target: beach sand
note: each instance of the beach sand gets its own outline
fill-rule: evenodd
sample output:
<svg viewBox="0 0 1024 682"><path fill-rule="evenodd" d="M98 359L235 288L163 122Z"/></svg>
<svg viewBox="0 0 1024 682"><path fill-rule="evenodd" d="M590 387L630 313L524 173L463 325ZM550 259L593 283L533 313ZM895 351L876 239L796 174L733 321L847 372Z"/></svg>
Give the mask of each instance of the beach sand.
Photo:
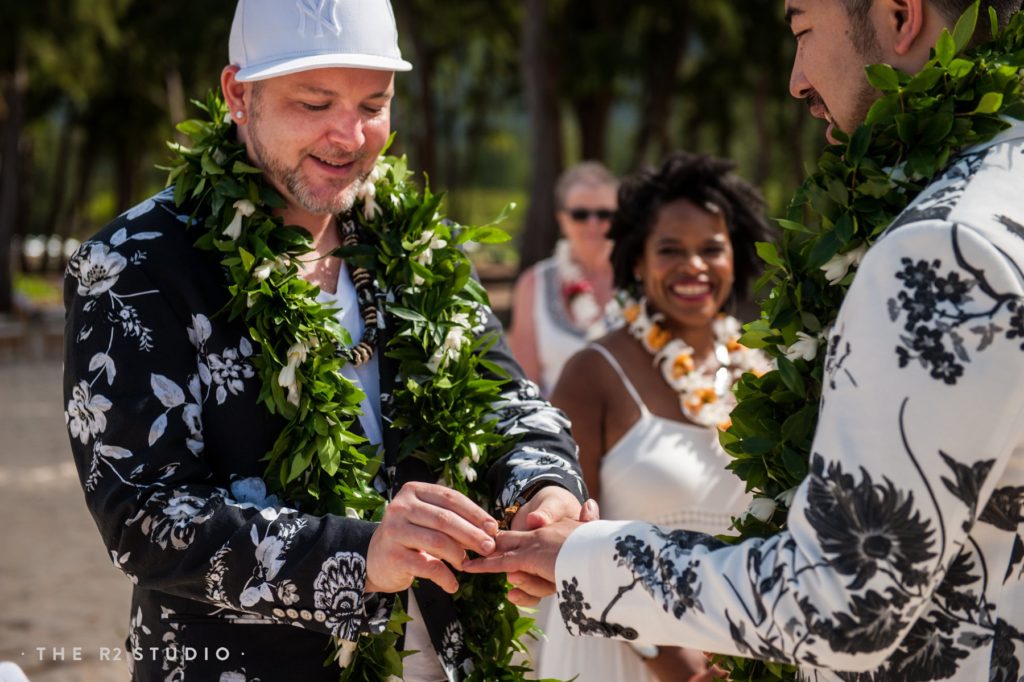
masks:
<svg viewBox="0 0 1024 682"><path fill-rule="evenodd" d="M0 661L12 661L21 667L32 682L125 682L130 677L123 653L129 619L130 581L113 567L95 525L86 508L71 455L67 432L64 426L60 360L40 360L0 362L0 606ZM101 659L114 659L120 650L122 661Z"/></svg>

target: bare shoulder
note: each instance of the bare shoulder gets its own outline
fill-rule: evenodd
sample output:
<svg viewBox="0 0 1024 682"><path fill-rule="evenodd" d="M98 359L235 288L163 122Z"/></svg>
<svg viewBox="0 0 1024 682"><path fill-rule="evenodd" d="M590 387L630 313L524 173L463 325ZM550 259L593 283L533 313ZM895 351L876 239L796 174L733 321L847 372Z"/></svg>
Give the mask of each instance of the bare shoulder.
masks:
<svg viewBox="0 0 1024 682"><path fill-rule="evenodd" d="M531 294L535 288L537 276L537 266L534 265L522 272L516 280L514 287L517 296Z"/></svg>
<svg viewBox="0 0 1024 682"><path fill-rule="evenodd" d="M589 403L597 403L602 401L602 397L614 376L614 372L606 360L597 349L589 346L572 355L563 368L553 396L558 395L572 395L575 400L583 399Z"/></svg>

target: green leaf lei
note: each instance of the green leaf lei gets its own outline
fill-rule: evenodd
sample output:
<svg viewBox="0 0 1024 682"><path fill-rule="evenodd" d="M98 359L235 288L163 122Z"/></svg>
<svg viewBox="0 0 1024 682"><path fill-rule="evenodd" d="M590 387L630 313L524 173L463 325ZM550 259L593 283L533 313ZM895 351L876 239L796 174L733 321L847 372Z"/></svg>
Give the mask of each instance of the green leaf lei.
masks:
<svg viewBox="0 0 1024 682"><path fill-rule="evenodd" d="M980 3L975 3L957 23L953 32L943 31L930 61L913 77L882 64L866 67L868 81L883 94L851 137L835 132L842 143L825 148L815 173L801 186L790 205L780 245L760 244L758 251L768 266L760 284L773 286L762 306L761 318L745 327L742 344L764 350L777 360L778 369L759 377L748 373L737 385L738 405L732 413L732 425L721 437L724 448L735 458L729 466L772 513L738 519L739 539L772 535L786 527L787 501L808 473L810 447L818 417L825 357L820 341L836 317L863 253L959 151L990 139L1009 126L1005 117L1024 119L1024 12L1018 12L1001 32L991 10L992 41L975 49L967 49L978 20ZM794 667L733 657L720 657L732 680L754 682L795 679Z"/></svg>
<svg viewBox="0 0 1024 682"><path fill-rule="evenodd" d="M365 395L339 372L354 344L331 310L316 301L318 289L298 276L300 257L312 252L310 234L273 216L273 210L284 206L284 200L248 162L245 146L233 139L229 113L220 95L211 93L201 107L209 119L184 121L177 128L191 139L191 147L170 143L178 159L168 170L176 204L193 206L206 231L196 242L198 248L219 254L228 274L230 301L223 312L231 319L241 319L262 351L255 360L262 385L259 401L288 422L265 459L267 487L310 514L330 513L371 520L381 519L386 501L372 486L382 461L380 452L352 430ZM338 221L362 234L360 242L334 251L354 269L363 268L374 276L377 314L395 324L385 353L396 360L404 384L392 393L396 427L404 433L400 457L420 457L446 484L488 508L492 502L482 475L507 448L507 439L497 433L492 413L506 374L482 356L496 339L479 336L488 299L460 246L470 242L497 242L509 237L495 226L465 227L446 221L439 210L443 197L413 186L405 158L381 157L368 181L360 187L356 208ZM464 642L475 664L468 680L524 680L528 668L513 663L513 654L525 650L519 639L533 630L533 620L522 616L507 599L504 577L462 574L455 604L464 628ZM383 634L360 636L352 662L340 670L340 680L378 681L402 675L402 655L395 646L407 617L398 603Z"/></svg>

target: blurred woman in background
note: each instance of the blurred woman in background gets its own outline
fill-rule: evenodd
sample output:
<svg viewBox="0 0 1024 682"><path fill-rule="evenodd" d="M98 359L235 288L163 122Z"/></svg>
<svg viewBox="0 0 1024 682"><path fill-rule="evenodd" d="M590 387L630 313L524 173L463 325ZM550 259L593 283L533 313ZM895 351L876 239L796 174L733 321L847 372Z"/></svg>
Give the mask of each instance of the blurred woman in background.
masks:
<svg viewBox="0 0 1024 682"><path fill-rule="evenodd" d="M726 425L733 405L732 386L744 372L767 370L767 358L738 344L741 323L727 314L738 292L743 295L760 266L754 243L767 240L771 232L763 214L763 201L755 189L732 173L733 163L711 157L676 152L659 169L640 172L624 180L609 235L615 287L623 294L625 325L586 347L568 361L550 400L570 416L586 482L605 519L641 519L668 527L718 534L728 531L732 517L742 514L750 501L742 482L725 469L730 460L718 443L718 429ZM571 638L558 615L551 613L544 624L549 638L542 650L538 676L593 681L629 681L708 680L717 676L702 653L678 648L645 646L596 638Z"/></svg>
<svg viewBox="0 0 1024 682"><path fill-rule="evenodd" d="M568 169L560 177L555 186L556 215L562 236L552 257L539 262L522 274L515 285L511 325L508 335L510 347L528 377L537 383L545 395L550 393L566 360L583 347L589 339L602 335L604 311L612 296L612 271L609 259L611 243L606 237L616 206L617 178L600 163L588 161Z"/></svg>

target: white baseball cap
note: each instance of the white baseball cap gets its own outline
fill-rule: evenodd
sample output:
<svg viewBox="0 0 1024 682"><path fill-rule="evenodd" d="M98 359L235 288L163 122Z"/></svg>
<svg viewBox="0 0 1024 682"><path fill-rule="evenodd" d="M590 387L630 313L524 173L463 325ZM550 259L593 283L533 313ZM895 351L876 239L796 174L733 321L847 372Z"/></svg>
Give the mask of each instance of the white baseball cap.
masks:
<svg viewBox="0 0 1024 682"><path fill-rule="evenodd" d="M241 67L236 76L237 81L255 81L318 68L343 67L390 71L410 71L413 65L401 58L396 24L390 0L238 0L229 41L229 55L231 64Z"/></svg>

